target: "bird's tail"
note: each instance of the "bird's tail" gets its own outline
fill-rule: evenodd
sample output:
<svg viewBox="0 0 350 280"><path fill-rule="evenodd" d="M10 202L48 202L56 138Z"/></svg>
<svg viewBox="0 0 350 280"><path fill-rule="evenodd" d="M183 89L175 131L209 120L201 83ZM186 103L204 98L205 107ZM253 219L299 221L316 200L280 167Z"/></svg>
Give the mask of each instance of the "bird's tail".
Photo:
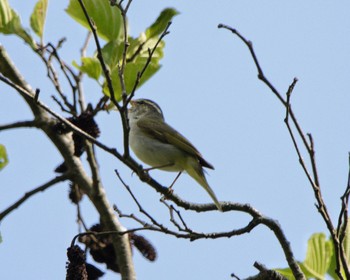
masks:
<svg viewBox="0 0 350 280"><path fill-rule="evenodd" d="M204 171L202 167L198 163L197 166L195 166L191 165L191 168L189 168L186 170L188 174L200 184L207 192L210 196L214 202L219 211L223 211L221 206L215 194L209 185L205 177Z"/></svg>

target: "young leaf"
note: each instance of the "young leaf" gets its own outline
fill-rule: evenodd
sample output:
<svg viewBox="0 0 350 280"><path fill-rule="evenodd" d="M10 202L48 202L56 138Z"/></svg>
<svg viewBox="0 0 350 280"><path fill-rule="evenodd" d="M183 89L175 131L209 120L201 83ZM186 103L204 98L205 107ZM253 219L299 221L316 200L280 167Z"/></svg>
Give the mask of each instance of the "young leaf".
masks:
<svg viewBox="0 0 350 280"><path fill-rule="evenodd" d="M308 245L307 252L305 260L303 264L308 271L312 274L314 278L323 279L330 265L332 254L332 246L330 241L326 240L326 235L322 233L318 233L312 235L308 241Z"/></svg>
<svg viewBox="0 0 350 280"><path fill-rule="evenodd" d="M308 279L325 279L325 275L330 266L333 252L332 249L332 243L328 240L326 240L325 234L321 233L316 233L309 237L306 257L303 263L299 263L301 269ZM289 279L294 279L291 271L289 267L284 269L274 269Z"/></svg>
<svg viewBox="0 0 350 280"><path fill-rule="evenodd" d="M108 42L102 49L102 55L104 59L104 61L111 69L115 67L120 58L121 58L124 47L123 42L122 42L119 40L115 40Z"/></svg>
<svg viewBox="0 0 350 280"><path fill-rule="evenodd" d="M84 73L85 73L90 77L98 81L99 77L100 77L102 72L102 68L99 61L96 57L83 57L82 59L81 57L82 65L80 66L75 62L73 62L73 65L78 68L78 69Z"/></svg>
<svg viewBox="0 0 350 280"><path fill-rule="evenodd" d="M145 49L141 50L134 60L126 64L125 68L124 77L125 86L127 94L130 94L134 87L135 83L138 78L138 73L140 73L144 67L147 62L148 58L148 52L146 47ZM159 62L163 55L163 49L165 44L162 40L159 44L152 57L152 59L139 81L138 86L139 87L141 86L149 79L159 70L161 66ZM122 92L122 88L120 82L119 71L117 66L112 69L111 73L111 77L114 90L115 98L117 101L121 100ZM105 95L110 96L108 88L106 82L104 85L103 91ZM157 39L153 39L148 42L153 48L156 43Z"/></svg>
<svg viewBox="0 0 350 280"><path fill-rule="evenodd" d="M4 145L0 144L0 170L2 170L8 163L8 157L6 151L6 149Z"/></svg>
<svg viewBox="0 0 350 280"><path fill-rule="evenodd" d="M146 30L146 34L147 38L151 38L157 36L158 36L163 32L167 25L172 19L175 16L180 13L178 11L172 8L166 8L168 9L164 9L154 23Z"/></svg>
<svg viewBox="0 0 350 280"><path fill-rule="evenodd" d="M97 29L98 36L105 40L110 41L119 38L121 34L122 28L122 19L120 11L117 7L113 7L109 5L109 1L105 0L83 0L84 6L85 6L89 16L93 21ZM80 5L78 0L70 0L69 5L65 11L75 20L89 30L90 28L82 9Z"/></svg>
<svg viewBox="0 0 350 280"><path fill-rule="evenodd" d="M345 251L345 255L349 263L350 257L350 232L349 227L350 219L348 219L348 222L345 234L345 237L343 246Z"/></svg>
<svg viewBox="0 0 350 280"><path fill-rule="evenodd" d="M34 40L29 34L29 33L25 31L21 24L21 23L20 19L18 15L10 6L7 0L0 0L0 33L7 34L14 34L20 37L34 49L36 49L36 44Z"/></svg>
<svg viewBox="0 0 350 280"><path fill-rule="evenodd" d="M295 278L291 269L288 267L289 268L279 269L273 269L278 272L288 279L291 280L295 280ZM302 263L298 263L302 271L306 277L308 279L313 278L313 274L310 273L305 267Z"/></svg>
<svg viewBox="0 0 350 280"><path fill-rule="evenodd" d="M30 23L31 27L35 33L39 36L42 41L43 38L44 27L45 23L47 10L48 3L48 0L39 0L36 4L30 18Z"/></svg>

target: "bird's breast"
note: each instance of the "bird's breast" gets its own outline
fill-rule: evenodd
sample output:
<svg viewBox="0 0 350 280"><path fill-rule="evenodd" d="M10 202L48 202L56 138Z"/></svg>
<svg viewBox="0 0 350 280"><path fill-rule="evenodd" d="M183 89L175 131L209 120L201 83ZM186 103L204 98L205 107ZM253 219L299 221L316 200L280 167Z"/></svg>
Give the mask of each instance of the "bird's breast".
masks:
<svg viewBox="0 0 350 280"><path fill-rule="evenodd" d="M145 163L150 166L159 169L167 171L182 171L186 169L186 164L187 154L170 144L162 142L156 139L151 138L146 134L142 133L141 129L136 129L131 126L129 138L130 147L138 158Z"/></svg>

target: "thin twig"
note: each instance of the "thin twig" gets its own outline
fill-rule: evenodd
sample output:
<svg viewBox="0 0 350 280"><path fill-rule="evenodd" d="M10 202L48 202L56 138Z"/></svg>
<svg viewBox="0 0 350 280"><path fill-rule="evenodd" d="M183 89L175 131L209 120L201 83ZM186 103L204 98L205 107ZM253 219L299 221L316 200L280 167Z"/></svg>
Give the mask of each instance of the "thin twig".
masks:
<svg viewBox="0 0 350 280"><path fill-rule="evenodd" d="M129 162L128 163L129 167L134 166L133 170L136 172L139 172L138 166L135 162L133 163L132 159L128 159L128 161L125 161L122 155L114 148L110 148L105 145L97 140L93 137L79 128L57 113L41 102L39 100L36 105L38 106L56 118L67 126L73 131L79 135L93 143L105 151L113 155L125 163ZM33 95L31 93L17 85L5 77L0 74L0 80L21 93L27 98L33 99Z"/></svg>
<svg viewBox="0 0 350 280"><path fill-rule="evenodd" d="M341 259L343 259L340 247L341 245L334 229L334 227L323 199L320 186L315 181L319 182L317 172L315 157L314 147L314 143L311 134L308 134L309 139L310 143L309 149L307 149L309 153L309 157L312 164L314 179L310 174L301 154L301 152L292 129L289 123L289 117L291 108L290 101L291 91L288 89L287 96L286 113L285 122L291 138L295 149L299 159L299 163L300 163L312 187L317 203L317 208L322 217L325 222L328 229L332 237L334 245L336 260L337 272L340 279L343 279L341 272ZM289 88L295 88L292 86Z"/></svg>
<svg viewBox="0 0 350 280"><path fill-rule="evenodd" d="M339 237L340 242L343 243L345 237L346 229L347 231L348 219L348 206L350 191L350 152L349 155L349 164L348 179L346 188L344 193L341 198L342 206L341 205L341 210L339 214L338 221L337 230L337 234Z"/></svg>
<svg viewBox="0 0 350 280"><path fill-rule="evenodd" d="M230 31L241 39L248 48L250 52L252 57L258 73L258 77L262 82L266 84L282 104L285 106L287 105L286 101L284 100L282 96L278 91L266 77L263 72L261 67L254 50L252 42L248 40L243 36L235 29L226 25L222 24L218 24L218 28L222 28L226 29ZM297 129L298 133L302 140L306 148L309 149L309 146L306 138L298 122L296 121L295 116L291 108L289 113L292 120Z"/></svg>
<svg viewBox="0 0 350 280"><path fill-rule="evenodd" d="M93 147L90 143L85 143L86 146L87 158L90 168L92 176L93 184L95 193L99 191L98 185L99 186L101 179L100 177L98 164L95 155ZM87 142L86 140L83 141Z"/></svg>
<svg viewBox="0 0 350 280"><path fill-rule="evenodd" d="M82 82L83 74L85 74L81 71L80 70L78 74L76 77L76 82L78 86L78 91L77 89L78 95L78 100L80 107L82 113L85 110L86 106L82 85L81 80ZM81 58L84 58L86 55L86 51L92 35L93 34L89 31L87 34L86 38L80 51L81 54ZM76 96L74 93L74 104L76 104Z"/></svg>
<svg viewBox="0 0 350 280"><path fill-rule="evenodd" d="M92 115L95 116L98 112L106 109L105 107L107 102L108 102L109 99L108 96L103 95L105 96L101 97L96 106L93 110Z"/></svg>
<svg viewBox="0 0 350 280"><path fill-rule="evenodd" d="M283 105L286 109L286 113L285 122L292 139L293 143L298 155L300 164L301 164L306 175L308 179L314 190L316 186L317 187L308 171L306 166L302 158L298 145L288 121L290 117L293 123L297 130L298 134L302 141L309 154L310 154L310 148L305 135L302 130L298 122L295 117L290 105L290 96L294 88L295 84L297 81L295 78L289 89L287 95L287 101L285 101L281 94L278 91L266 77L263 72L254 50L252 42L248 40L243 36L235 29L223 24L219 24L217 28L222 28L226 29L230 31L238 37L248 48L252 57L258 73L258 78L269 87L272 92ZM287 258L289 266L292 270L293 274L296 279L306 279L300 268L297 264L294 259L289 259ZM275 232L275 234L278 238L278 232ZM283 246L280 239L279 240L281 245ZM315 158L311 158L311 160Z"/></svg>
<svg viewBox="0 0 350 280"><path fill-rule="evenodd" d="M295 78L293 82L287 92L286 114L284 121L286 125L291 138L295 149L298 156L299 162L303 169L313 189L318 188L314 181L313 180L311 175L310 174L303 158L297 142L296 138L290 125L289 120L291 109L290 99L292 91L296 82Z"/></svg>
<svg viewBox="0 0 350 280"><path fill-rule="evenodd" d="M168 204L166 200L163 198L162 197L161 201L168 209L169 210L170 220L178 229L180 231L191 233L193 232L187 225L182 216L179 210L175 209L176 208L172 205ZM174 211L179 219L180 219L182 226L177 222L174 216Z"/></svg>
<svg viewBox="0 0 350 280"><path fill-rule="evenodd" d="M173 22L168 22L167 26L166 27L158 39L156 43L152 49L148 49L149 54L146 62L144 66L141 71L137 74L137 78L136 79L132 90L130 94L126 103L126 105L128 104L133 97L138 86L142 77L147 69L158 46L165 36L166 36L170 33L169 29L172 23Z"/></svg>
<svg viewBox="0 0 350 280"><path fill-rule="evenodd" d="M80 202L76 203L77 213L77 221L80 226L80 223L83 227L85 231L88 231L88 228L82 216L81 211L80 204L78 203ZM79 191L79 187L75 184L73 185L77 188L76 189L75 191Z"/></svg>
<svg viewBox="0 0 350 280"><path fill-rule="evenodd" d="M60 108L62 112L66 112L67 113L72 114L72 111L69 109L65 108L65 106L60 102L62 101L58 100L56 96L53 95L51 96L52 98Z"/></svg>
<svg viewBox="0 0 350 280"><path fill-rule="evenodd" d="M130 45L128 41L127 16L126 18L127 10L129 9L124 9L121 1L117 5L121 13L122 18L123 22L123 27L124 45L122 57L121 62L121 64L118 63L117 68L118 66L118 74L121 87L122 97L124 105L125 103L127 94L124 75L126 64L127 51ZM128 0L127 7L131 4L132 0Z"/></svg>
<svg viewBox="0 0 350 280"><path fill-rule="evenodd" d="M20 206L28 199L39 192L43 192L44 191L50 187L58 183L66 180L70 178L70 174L63 174L63 175L55 177L55 178L40 186L24 194L23 197L18 200L10 206L0 213L0 222L6 216L16 209Z"/></svg>
<svg viewBox="0 0 350 280"><path fill-rule="evenodd" d="M150 219L150 220L153 224L157 224L156 220L143 208L139 202L136 197L133 193L130 188L124 181L121 177L118 171L119 170L115 170L115 172L117 176L122 184L126 189L129 193L138 207L140 212L144 214L146 217Z"/></svg>
<svg viewBox="0 0 350 280"><path fill-rule="evenodd" d="M70 108L64 111L68 111L75 116L77 113L75 98L74 98L77 86L72 82L77 80L77 76L74 72L60 57L57 50L61 45L64 40L60 40L57 47L50 43L44 49L49 52L49 56L46 60L43 50L39 50L38 52L41 58L44 62L46 66L47 70L47 74L49 78L52 82L55 87L57 92L63 101L66 107ZM52 63L52 58L55 58L59 65L65 77L69 84L72 89L73 95L73 104L71 104L61 88L59 80L58 75Z"/></svg>
<svg viewBox="0 0 350 280"><path fill-rule="evenodd" d="M136 228L134 229L122 231L107 231L99 232L89 231L81 233L78 234L74 236L71 242L71 246L74 246L75 242L76 242L77 238L87 235L92 235L96 237L101 236L108 235L112 235L114 234L119 235L123 235L131 233L138 231L142 231L147 229L144 228Z"/></svg>
<svg viewBox="0 0 350 280"><path fill-rule="evenodd" d="M315 156L314 143L312 135L309 133L308 132L307 136L309 139L310 144L309 147L310 148L309 151L310 159L313 172L314 181L316 186L320 186L320 185L317 168Z"/></svg>
<svg viewBox="0 0 350 280"><path fill-rule="evenodd" d="M91 31L93 35L94 39L97 49L97 58L98 58L102 68L107 84L107 85L110 95L111 100L118 110L120 109L120 105L119 104L115 98L114 90L110 74L103 57L102 50L98 37L96 28L95 24L90 17L84 4L82 0L78 0L79 3L82 9Z"/></svg>

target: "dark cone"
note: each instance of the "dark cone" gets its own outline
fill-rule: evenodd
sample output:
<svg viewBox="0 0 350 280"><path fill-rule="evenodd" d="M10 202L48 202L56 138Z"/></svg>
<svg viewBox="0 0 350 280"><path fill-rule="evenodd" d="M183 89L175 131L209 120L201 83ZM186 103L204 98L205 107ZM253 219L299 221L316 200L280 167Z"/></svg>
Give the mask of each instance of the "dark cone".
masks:
<svg viewBox="0 0 350 280"><path fill-rule="evenodd" d="M100 135L100 130L96 122L95 123L92 107L90 103L82 114L77 117L73 117L66 119L76 126L93 137L97 139ZM75 133L74 132L72 137L74 144L74 156L80 157L86 149L85 144L84 138ZM60 134L66 134L72 130L64 124L60 122L53 126L53 130ZM63 162L62 164L55 169L55 173L63 173L67 171L67 168Z"/></svg>
<svg viewBox="0 0 350 280"><path fill-rule="evenodd" d="M67 250L68 261L66 267L66 280L88 280L88 275L86 270L85 257L85 253L81 250L79 246L75 245L76 246L70 247Z"/></svg>
<svg viewBox="0 0 350 280"><path fill-rule="evenodd" d="M130 240L131 238L133 244L140 252L144 257L151 261L155 261L157 257L157 253L155 248L147 239L142 236L141 236L134 234L130 234Z"/></svg>
<svg viewBox="0 0 350 280"><path fill-rule="evenodd" d="M99 269L93 265L88 263L86 263L86 268L88 275L88 279L91 280L97 280L104 275L104 272L103 272Z"/></svg>

